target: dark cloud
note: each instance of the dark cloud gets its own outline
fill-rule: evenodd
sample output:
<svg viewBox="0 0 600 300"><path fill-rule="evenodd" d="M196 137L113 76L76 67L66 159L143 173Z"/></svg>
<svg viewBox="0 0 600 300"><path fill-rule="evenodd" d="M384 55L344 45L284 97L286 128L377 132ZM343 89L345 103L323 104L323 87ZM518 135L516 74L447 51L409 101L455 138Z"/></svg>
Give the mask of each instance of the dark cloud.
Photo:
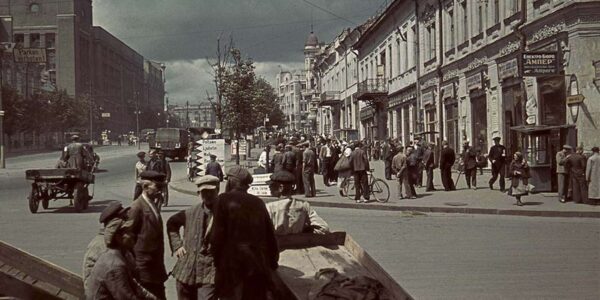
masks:
<svg viewBox="0 0 600 300"><path fill-rule="evenodd" d="M199 84L204 87L210 87L209 76L203 68L206 67L205 58L214 56L217 37L227 41L232 36L236 46L240 48L244 54L263 64L263 70L275 72L279 70L277 66L281 64L299 65L303 60L303 46L313 20L315 32L321 41L329 42L344 28L357 26L374 13L387 0L132 0L103 0L94 2L94 23L103 27L148 58L166 62L170 94L191 97ZM269 79L275 74L260 74ZM182 72L187 75L176 74L172 72ZM205 92L200 90L201 94L205 97ZM196 86L188 84L196 82Z"/></svg>

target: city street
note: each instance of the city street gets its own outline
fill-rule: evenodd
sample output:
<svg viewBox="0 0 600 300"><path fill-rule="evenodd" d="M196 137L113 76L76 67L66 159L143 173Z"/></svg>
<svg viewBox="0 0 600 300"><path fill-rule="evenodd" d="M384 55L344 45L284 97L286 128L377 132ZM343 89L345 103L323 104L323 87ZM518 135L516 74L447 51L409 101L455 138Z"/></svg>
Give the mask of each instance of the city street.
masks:
<svg viewBox="0 0 600 300"><path fill-rule="evenodd" d="M549 218L455 214L428 214L413 212L328 208L318 207L317 212L328 221L333 230L347 231L367 251L416 299L549 298L596 299L600 296L600 218ZM58 157L58 152L9 158L6 169L0 171L0 239L76 273L80 273L84 249L99 228L98 215L110 200L118 200L128 205L133 191L133 167L137 147L106 146L98 148L101 172L97 174L94 198L88 210L80 214L76 214L65 199L50 203L50 209L31 214L28 209L27 198L30 187L24 176L24 169L51 167ZM163 209L164 220L177 211L195 202L195 197L172 191L169 207ZM176 178L183 176L183 163L172 163ZM169 299L175 298L174 282L171 278L167 284ZM172 268L174 261L169 255L166 259L167 269ZM428 197L443 197L443 193L434 193ZM480 190L484 195L490 191Z"/></svg>

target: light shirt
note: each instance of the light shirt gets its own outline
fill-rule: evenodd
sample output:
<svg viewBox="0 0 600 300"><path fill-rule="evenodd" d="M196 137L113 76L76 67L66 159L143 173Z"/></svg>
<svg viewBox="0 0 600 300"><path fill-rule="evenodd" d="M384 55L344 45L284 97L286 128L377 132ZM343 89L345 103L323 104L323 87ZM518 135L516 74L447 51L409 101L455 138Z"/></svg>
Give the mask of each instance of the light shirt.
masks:
<svg viewBox="0 0 600 300"><path fill-rule="evenodd" d="M160 220L159 215L154 205L150 199L149 199L145 193L142 193L142 196L144 200L150 207L153 213L157 220Z"/></svg>
<svg viewBox="0 0 600 300"><path fill-rule="evenodd" d="M267 159L267 152L265 151L263 151L260 155L258 162L259 166L266 169Z"/></svg>
<svg viewBox="0 0 600 300"><path fill-rule="evenodd" d="M144 162L138 161L135 166L135 178L137 183L141 183L140 174L145 171L146 171L147 167L147 164Z"/></svg>

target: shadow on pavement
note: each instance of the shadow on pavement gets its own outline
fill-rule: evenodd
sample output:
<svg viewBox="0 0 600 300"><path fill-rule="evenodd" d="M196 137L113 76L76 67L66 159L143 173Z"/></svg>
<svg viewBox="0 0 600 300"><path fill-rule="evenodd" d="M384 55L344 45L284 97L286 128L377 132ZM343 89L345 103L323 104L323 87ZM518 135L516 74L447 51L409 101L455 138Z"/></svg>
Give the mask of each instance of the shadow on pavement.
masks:
<svg viewBox="0 0 600 300"><path fill-rule="evenodd" d="M109 171L106 169L97 169L93 172L96 173L105 173Z"/></svg>
<svg viewBox="0 0 600 300"><path fill-rule="evenodd" d="M526 206L532 206L541 205L544 203L542 202L528 202L525 200L524 199L523 205Z"/></svg>
<svg viewBox="0 0 600 300"><path fill-rule="evenodd" d="M50 207L46 210L41 210L37 212L41 214L48 213L73 213L77 214L94 213L98 213L103 211L110 203L119 200L102 200L100 201L90 201L88 208L80 212L76 212L74 207L69 205L64 206L55 208L52 207L52 203L50 203Z"/></svg>

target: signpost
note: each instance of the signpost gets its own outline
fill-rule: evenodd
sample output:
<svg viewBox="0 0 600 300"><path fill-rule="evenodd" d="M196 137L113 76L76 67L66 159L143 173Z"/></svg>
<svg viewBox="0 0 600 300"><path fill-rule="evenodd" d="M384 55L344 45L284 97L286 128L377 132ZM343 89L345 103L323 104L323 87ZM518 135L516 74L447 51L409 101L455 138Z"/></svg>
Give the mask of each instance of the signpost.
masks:
<svg viewBox="0 0 600 300"><path fill-rule="evenodd" d="M534 77L539 76L544 76L555 75L559 74L559 57L557 52L526 52L522 54L521 60L523 76L530 76Z"/></svg>
<svg viewBox="0 0 600 300"><path fill-rule="evenodd" d="M194 169L195 169L194 176L198 176L205 175L205 166L210 160L210 154L217 156L217 161L221 166L223 168L225 160L225 139L201 139L195 142L197 146L195 149L197 150Z"/></svg>
<svg viewBox="0 0 600 300"><path fill-rule="evenodd" d="M14 48L13 53L15 62L20 63L45 63L47 59L46 54L46 49L42 48Z"/></svg>
<svg viewBox="0 0 600 300"><path fill-rule="evenodd" d="M581 95L582 94L579 94L575 95L567 96L566 100L566 104L569 105L574 105L583 103L585 96Z"/></svg>
<svg viewBox="0 0 600 300"><path fill-rule="evenodd" d="M270 179L271 173L267 173L269 174L254 174L253 177L253 182L248 190L248 193L257 196L271 196L271 191L269 186L267 183Z"/></svg>

